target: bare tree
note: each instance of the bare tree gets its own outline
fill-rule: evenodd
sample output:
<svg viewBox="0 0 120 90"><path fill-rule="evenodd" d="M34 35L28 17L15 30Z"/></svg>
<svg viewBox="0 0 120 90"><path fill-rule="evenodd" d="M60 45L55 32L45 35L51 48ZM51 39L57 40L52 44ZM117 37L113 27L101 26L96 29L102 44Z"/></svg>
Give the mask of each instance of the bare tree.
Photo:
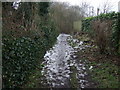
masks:
<svg viewBox="0 0 120 90"><path fill-rule="evenodd" d="M81 12L82 16L84 17L88 16L88 10L89 4L87 2L83 2L80 4Z"/></svg>
<svg viewBox="0 0 120 90"><path fill-rule="evenodd" d="M102 3L100 6L100 12L103 13L110 13L108 12L112 11L113 6L109 1L110 0L107 0L107 1Z"/></svg>
<svg viewBox="0 0 120 90"><path fill-rule="evenodd" d="M89 4L91 3L86 2L82 2L80 3L81 13L83 17L95 16L94 15L94 7Z"/></svg>

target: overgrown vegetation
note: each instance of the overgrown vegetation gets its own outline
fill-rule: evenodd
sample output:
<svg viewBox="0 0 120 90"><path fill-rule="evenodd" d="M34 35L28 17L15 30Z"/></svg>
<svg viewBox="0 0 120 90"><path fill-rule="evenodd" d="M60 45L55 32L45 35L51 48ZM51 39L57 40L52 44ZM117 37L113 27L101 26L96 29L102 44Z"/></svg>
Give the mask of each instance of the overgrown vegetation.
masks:
<svg viewBox="0 0 120 90"><path fill-rule="evenodd" d="M118 71L119 73L118 68L119 70L118 66L117 66L109 61L105 63L103 62L98 62L100 63L96 62L92 61L94 62L89 62L88 66L89 64L89 68L91 66L93 66L93 69L91 69L92 78L95 82L96 80L98 84L99 84L97 88L119 88L119 83L120 85L119 80L119 78Z"/></svg>
<svg viewBox="0 0 120 90"><path fill-rule="evenodd" d="M113 55L100 54L99 51L98 46L94 45L92 38L90 38L88 34L84 33L82 33L79 37L78 35L78 39L82 41L83 41L83 47L87 45L89 47L86 47L82 50L78 50L80 51L75 54L77 54L79 59L86 63L86 67L89 71L89 73L93 82L95 82L96 88L119 88L120 83L119 82L119 63L118 65L119 59L120 57L112 54Z"/></svg>
<svg viewBox="0 0 120 90"><path fill-rule="evenodd" d="M3 14L2 18L3 22L2 43L2 70L3 88L38 88L43 87L40 84L41 72L40 72L43 65L41 65L42 60L45 53L55 42L59 32L66 33L75 33L78 38L83 41L83 47L84 45L88 46L77 53L79 58L85 60L89 60L87 64L88 64L88 68L92 66L94 67L91 70L93 80L98 82L98 88L119 88L118 71L118 65L116 65L116 64L119 59L120 58L112 54L120 53L120 21L120 13L114 13L116 12L106 14L102 14L98 16L85 18L82 22L82 28L83 32L74 31L73 24L74 22L79 21L84 17L89 15L86 15L87 3L80 7L78 6L69 6L69 4L63 3L58 3L40 2L42 3L21 2L21 3L18 9L16 11L12 6L12 2L5 2L3 3L2 4L2 14ZM77 88L78 86L76 75L76 68L74 67L70 67L70 69L74 72L69 76L73 79L70 80L71 87ZM73 47L77 46L76 42L69 41L69 44ZM88 37L88 35L92 37L92 38ZM93 45L95 41L96 45ZM95 40L90 40L93 38ZM85 35L83 34L88 33ZM51 8L50 6L51 3Z"/></svg>
<svg viewBox="0 0 120 90"><path fill-rule="evenodd" d="M120 17L120 13L119 13L111 12L113 13L102 14L98 15L100 16L90 17L83 19L82 28L82 30L88 33L89 33L89 35L96 39L95 41L99 48L101 53L113 53L114 50L115 53L119 53L120 43L120 29L119 25L120 25L119 21Z"/></svg>
<svg viewBox="0 0 120 90"><path fill-rule="evenodd" d="M77 70L75 66L71 66L70 69L72 72L70 75L71 80L70 78L71 89L72 88L78 88L79 86L77 78Z"/></svg>
<svg viewBox="0 0 120 90"><path fill-rule="evenodd" d="M30 3L23 3L23 1L18 9L19 10L14 10L11 5L13 3L10 3L4 2L2 8L3 6L3 17L2 15L3 21L3 30L2 43L3 49L2 53L3 65L3 88L16 88L14 87L20 88L29 81L29 77L32 77L30 76L36 72L33 70L37 70L42 67L41 66L42 59L46 51L47 50L53 45L56 40L57 34L58 36L57 28L56 28L54 23L50 17L49 18L48 12L49 6L49 2L39 3L34 3L28 2Z"/></svg>

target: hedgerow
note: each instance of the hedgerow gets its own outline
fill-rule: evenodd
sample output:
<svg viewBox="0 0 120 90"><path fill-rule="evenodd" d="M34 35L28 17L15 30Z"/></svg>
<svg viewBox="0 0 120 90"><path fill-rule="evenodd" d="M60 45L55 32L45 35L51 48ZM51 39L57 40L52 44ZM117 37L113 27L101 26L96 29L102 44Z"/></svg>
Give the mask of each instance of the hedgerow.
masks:
<svg viewBox="0 0 120 90"><path fill-rule="evenodd" d="M54 32L56 30L50 30L53 28L49 28L46 26L43 31L44 31L46 36L37 39L33 39L29 37L25 37L13 38L3 37L3 45L2 49L3 61L3 82L5 86L3 87L7 87L11 88L16 87L21 87L28 79L28 77L31 73L34 70L40 65L41 59L44 55L46 50L52 46L56 39L58 33Z"/></svg>
<svg viewBox="0 0 120 90"><path fill-rule="evenodd" d="M8 38L3 38L3 66L4 66L3 69L3 77L4 83L6 86L4 87L14 88L12 87L20 86L26 81L28 76L28 75L32 72L30 71L35 69L38 62L37 57L38 59L37 55L39 55L40 48L39 50L39 47L41 46L36 45L38 44L34 42L34 40L29 39L31 38L22 37L21 38L15 39L15 38L12 40Z"/></svg>
<svg viewBox="0 0 120 90"><path fill-rule="evenodd" d="M34 70L39 66L41 61L40 61L43 57L45 53L45 51L51 47L54 43L56 39L57 35L57 33L53 32L56 30L51 31L51 28L48 28L47 25L44 29L46 36L37 39L28 37L24 37L14 38L3 37L3 47L2 52L3 58L2 56L3 62L3 82L5 86L3 87L7 87L11 88L16 87L21 87L27 81L29 76L32 72Z"/></svg>
<svg viewBox="0 0 120 90"><path fill-rule="evenodd" d="M3 88L20 88L29 81L29 77L33 72L34 70L38 69L42 66L41 64L43 57L45 53L55 42L58 35L58 33L54 23L48 15L47 17L47 12L48 4L47 7L45 3L44 3L41 3L43 4L42 6L46 12L39 10L40 13L41 11L42 15L42 16L39 16L39 15L36 8L41 8L37 6L40 4L38 3L24 3L20 4L23 5L17 10L19 11L14 11L12 7L11 9L11 3L3 3L3 26L2 45L2 63L3 69L2 67L3 84ZM11 11L13 15L9 16L9 11ZM41 22L41 18L46 18L46 20L42 20ZM23 16L24 12L27 16ZM43 14L44 14L46 15L43 16ZM45 4L45 8L44 5L44 4ZM18 13L21 12L20 14ZM19 27L24 27L22 28ZM27 11L26 9L27 7ZM26 21L27 19L27 23Z"/></svg>
<svg viewBox="0 0 120 90"><path fill-rule="evenodd" d="M110 42L112 43L112 48L114 48L114 51L118 53L119 52L120 44L120 34L119 36L120 32L120 26L119 28L120 24L120 13L118 12L119 13L111 12L113 13L101 14L100 15L93 17L88 17L82 20L82 30L89 33L89 34L95 38L97 37L95 36L96 34L95 30L93 28L95 25L92 24L96 24L92 22L100 21L99 25L100 24L102 24L100 23L111 21L112 23L111 28L113 29L109 30L106 31L110 31L112 34L107 38L110 38ZM105 29L106 28L103 28L103 32Z"/></svg>

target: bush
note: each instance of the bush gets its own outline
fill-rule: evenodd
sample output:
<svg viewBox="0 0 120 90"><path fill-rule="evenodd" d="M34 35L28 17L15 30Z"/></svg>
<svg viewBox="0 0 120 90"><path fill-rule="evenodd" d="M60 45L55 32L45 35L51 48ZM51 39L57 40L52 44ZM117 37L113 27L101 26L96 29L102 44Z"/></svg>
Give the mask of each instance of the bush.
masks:
<svg viewBox="0 0 120 90"><path fill-rule="evenodd" d="M40 38L40 37L35 36L35 38L25 37L21 37L17 38L13 37L3 36L3 49L2 53L3 65L3 84L5 88L8 87L6 88L20 87L24 84L25 84L28 79L28 78L32 72L34 70L39 66L41 61L40 61L43 57L45 53L45 51L53 45L56 40L57 34L55 28L50 28L46 26L46 27L43 28L43 30L45 34L45 36Z"/></svg>
<svg viewBox="0 0 120 90"><path fill-rule="evenodd" d="M99 16L91 17L86 18L82 20L82 31L89 33L92 37L96 38L99 37L99 40L95 39L97 40L96 42L98 43L99 41L99 44L97 44L99 48L103 49L104 47L104 50L101 51L105 51L105 49L108 49L108 48L112 50L107 50L110 52L108 53L113 53L114 50L116 54L117 53L120 51L118 51L120 46L119 41L120 43L120 34L119 36L120 32L120 26L119 28L120 23L119 21L120 17L120 13L118 12L119 13L111 12L113 13L101 14ZM109 36L108 36L105 38L106 29L104 28L108 28L107 31L108 33L109 31ZM109 45L105 46L106 45L104 42L105 45L103 45L101 44L105 41L105 42L109 42ZM100 33L98 32L103 31ZM109 23L110 21L111 23L111 24ZM102 39L102 41L100 40ZM98 22L100 23L97 23ZM108 25L105 25L106 24ZM101 27L98 27L99 26ZM100 38L101 36L101 39Z"/></svg>
<svg viewBox="0 0 120 90"><path fill-rule="evenodd" d="M33 72L35 70L41 66L42 59L47 49L48 50L54 44L58 35L58 33L55 25L54 24L54 23L48 15L47 17L47 12L43 13L44 14L43 16L39 16L38 8L39 8L37 3L22 3L18 11L13 10L11 6L11 3L6 3L5 1L3 8L3 26L2 47L2 51L3 69L3 88L21 88L29 79L29 77ZM9 15L9 11L12 12L12 15ZM42 17L46 19L45 20L41 20ZM43 7L46 8L48 8L48 6ZM45 11L41 11L41 13L43 12ZM32 9L29 8L33 7L32 8ZM25 12L25 17L24 15ZM18 16L19 13L19 18ZM9 9L10 7L10 11Z"/></svg>
<svg viewBox="0 0 120 90"><path fill-rule="evenodd" d="M96 43L99 48L99 50L101 54L106 52L106 51L110 51L111 46L111 42L110 38L111 34L111 26L112 22L109 20L107 20L103 22L97 21L93 21L92 26L93 29L95 34L94 37L96 38L94 38ZM108 49L109 47L109 50Z"/></svg>
<svg viewBox="0 0 120 90"><path fill-rule="evenodd" d="M17 38L11 39L7 38L3 38L3 67L4 65L3 70L3 81L5 82L3 82L5 86L3 87L8 87L12 88L17 86L19 87L26 81L28 76L31 72L31 71L35 69L38 62L37 58L40 53L39 54L40 49L40 45L39 47L34 40L32 40L29 38L24 37L20 38L16 39Z"/></svg>

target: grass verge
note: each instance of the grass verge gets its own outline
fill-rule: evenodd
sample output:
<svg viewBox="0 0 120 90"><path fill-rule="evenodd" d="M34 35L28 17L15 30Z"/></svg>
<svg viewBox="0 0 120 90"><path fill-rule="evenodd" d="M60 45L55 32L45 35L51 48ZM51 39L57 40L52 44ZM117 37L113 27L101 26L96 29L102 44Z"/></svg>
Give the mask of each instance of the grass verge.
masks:
<svg viewBox="0 0 120 90"><path fill-rule="evenodd" d="M119 72L120 72L119 68L120 68L118 64L120 57L120 56L111 55L101 54L100 54L98 49L96 45L92 42L94 41L90 39L88 40L87 41L87 45L90 46L85 48L86 49L81 50L77 53L79 57L80 60L85 60L87 68L89 69L91 77L92 80L97 83L96 88L118 88L120 87L119 76ZM85 35L86 36L82 35L82 37L80 36L78 36L78 39L84 41L85 41L84 38L86 39L89 36ZM83 43L83 48L84 46L85 44L86 46L86 43ZM92 67L92 68L89 67L93 66Z"/></svg>
<svg viewBox="0 0 120 90"><path fill-rule="evenodd" d="M91 69L90 70L91 75L93 80L97 82L98 84L97 88L119 88L120 83L119 82L118 70L118 66L117 66L114 64L108 61L106 62L99 62L99 63L94 61L93 62L89 62L89 66L88 64L89 67L92 66L94 67Z"/></svg>

